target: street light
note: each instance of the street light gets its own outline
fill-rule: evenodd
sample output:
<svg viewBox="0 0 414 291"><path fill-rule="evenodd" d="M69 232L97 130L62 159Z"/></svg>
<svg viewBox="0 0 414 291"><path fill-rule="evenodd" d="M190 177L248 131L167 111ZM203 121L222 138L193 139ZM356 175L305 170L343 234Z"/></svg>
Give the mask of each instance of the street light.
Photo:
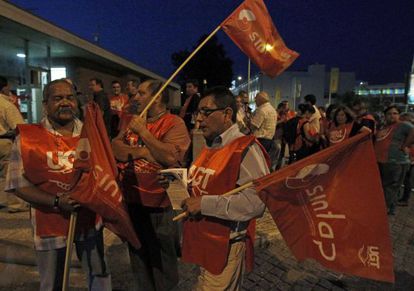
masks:
<svg viewBox="0 0 414 291"><path fill-rule="evenodd" d="M237 78L239 82L240 81L242 80L242 76L238 76Z"/></svg>

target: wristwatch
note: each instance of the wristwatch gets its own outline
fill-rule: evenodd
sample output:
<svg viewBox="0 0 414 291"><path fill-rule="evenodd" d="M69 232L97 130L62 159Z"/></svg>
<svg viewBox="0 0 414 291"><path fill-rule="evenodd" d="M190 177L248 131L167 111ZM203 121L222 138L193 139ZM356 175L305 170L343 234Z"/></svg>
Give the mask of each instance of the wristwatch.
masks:
<svg viewBox="0 0 414 291"><path fill-rule="evenodd" d="M57 195L56 194L53 204L53 209L57 211L60 210L59 205L59 201L60 197Z"/></svg>

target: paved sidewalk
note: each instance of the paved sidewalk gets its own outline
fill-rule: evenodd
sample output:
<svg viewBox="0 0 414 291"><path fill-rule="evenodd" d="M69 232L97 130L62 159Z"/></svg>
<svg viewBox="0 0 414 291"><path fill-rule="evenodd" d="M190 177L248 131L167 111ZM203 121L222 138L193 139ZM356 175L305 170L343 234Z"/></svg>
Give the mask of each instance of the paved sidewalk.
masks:
<svg viewBox="0 0 414 291"><path fill-rule="evenodd" d="M328 271L313 261L297 262L288 249L269 214L258 220L257 227L256 254L256 269L245 277L243 289L251 291L256 290L396 290L414 290L414 203L409 207L402 207L397 209L397 215L390 218L390 227L393 239L396 281L395 285L354 277L344 276ZM0 290L38 290L38 276L32 242L31 231L27 213L21 213L11 214L0 211ZM105 232L106 251L112 275L114 290L127 290L131 277L126 246L117 238L109 232ZM195 281L198 272L196 266L180 263L180 282L176 290L190 290ZM86 280L77 262L71 272L71 290L86 290Z"/></svg>

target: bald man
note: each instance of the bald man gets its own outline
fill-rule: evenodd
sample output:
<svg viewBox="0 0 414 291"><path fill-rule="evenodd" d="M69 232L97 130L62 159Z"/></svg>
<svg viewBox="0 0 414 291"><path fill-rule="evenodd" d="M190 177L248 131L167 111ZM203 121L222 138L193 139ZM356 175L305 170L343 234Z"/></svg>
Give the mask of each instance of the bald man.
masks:
<svg viewBox="0 0 414 291"><path fill-rule="evenodd" d="M269 102L269 96L266 92L262 91L256 95L255 100L257 108L251 120L250 125L251 130L256 137L266 150L269 154L273 144L273 138L275 131L277 120L277 113L273 106Z"/></svg>

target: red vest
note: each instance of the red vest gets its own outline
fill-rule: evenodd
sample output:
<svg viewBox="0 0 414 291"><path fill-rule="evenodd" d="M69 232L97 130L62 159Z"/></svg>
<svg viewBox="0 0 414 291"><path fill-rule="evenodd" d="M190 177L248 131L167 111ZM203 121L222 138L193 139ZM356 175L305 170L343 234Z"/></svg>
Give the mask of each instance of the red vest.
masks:
<svg viewBox="0 0 414 291"><path fill-rule="evenodd" d="M332 145L337 144L342 142L349 137L351 131L354 123L352 121L351 123L347 123L336 127L334 126L329 129L328 133L328 137L330 145Z"/></svg>
<svg viewBox="0 0 414 291"><path fill-rule="evenodd" d="M139 203L145 206L152 207L166 207L170 205L170 202L164 190L158 183L157 174L158 170L162 169L162 166L157 163L149 162L143 159L139 159L132 162L118 163L119 170L122 189L127 203ZM147 123L147 128L157 140L161 140L163 137L176 123L177 116L167 113L153 123ZM138 136L127 129L124 136L124 142L132 146L137 146ZM124 117L130 120L131 117Z"/></svg>
<svg viewBox="0 0 414 291"><path fill-rule="evenodd" d="M62 193L67 192L73 177L73 164L75 157L75 152L79 137L72 137L58 136L46 130L43 126L35 124L18 125L21 144L21 152L25 176L31 183L41 190L53 196ZM35 207L36 235L41 237L56 236L66 236L68 232L70 213L56 212L52 207L40 206ZM78 216L78 222L76 228L77 232L80 233L87 231L95 225L96 215L92 212L85 208L82 208Z"/></svg>
<svg viewBox="0 0 414 291"><path fill-rule="evenodd" d="M190 169L189 178L191 182L193 196L206 195L219 195L235 188L239 173L239 169L244 153L251 144L255 142L258 143L253 136L243 136L233 141L225 147L216 149L204 148ZM213 274L217 275L221 273L227 264L227 259L229 251L229 236L230 232L229 221L209 216L203 216L202 220L191 220L187 219L184 223L182 257L183 261L200 265ZM253 269L253 248L255 228L255 222L253 219L249 225L248 234L248 239L246 243L247 250L246 252L247 262L252 264L247 268Z"/></svg>
<svg viewBox="0 0 414 291"><path fill-rule="evenodd" d="M399 126L399 122L398 122L388 126L387 126L377 131L375 136L376 138L374 146L374 148L378 163L384 163L388 162L388 154L389 150L393 137L395 129Z"/></svg>

